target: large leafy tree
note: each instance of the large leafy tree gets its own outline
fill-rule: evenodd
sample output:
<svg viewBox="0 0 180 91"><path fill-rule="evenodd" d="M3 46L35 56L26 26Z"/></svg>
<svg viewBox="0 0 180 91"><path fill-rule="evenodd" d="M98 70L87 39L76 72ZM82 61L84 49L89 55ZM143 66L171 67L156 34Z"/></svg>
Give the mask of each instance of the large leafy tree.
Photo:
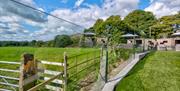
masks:
<svg viewBox="0 0 180 91"><path fill-rule="evenodd" d="M148 34L149 36L149 27L153 25L155 23L156 23L157 20L153 14L154 13L144 11L142 10L134 10L134 11L130 13L125 17L124 21L135 30L136 34L137 33L143 37L147 37Z"/></svg>
<svg viewBox="0 0 180 91"><path fill-rule="evenodd" d="M89 29L85 30L86 31L94 31L96 34L96 36L101 37L108 38L108 45L112 45L111 46L112 51L110 52L113 52L115 55L116 57L116 49L118 48L116 48L118 44L122 42L122 38L121 35L130 31L132 31L132 29L125 23L124 22L119 15L113 15L111 16L105 20L99 19L98 19L94 25L94 26Z"/></svg>
<svg viewBox="0 0 180 91"><path fill-rule="evenodd" d="M102 34L104 30L103 29L103 23L104 23L103 19L98 19L95 23L92 28L94 29L94 31L97 35L101 35Z"/></svg>
<svg viewBox="0 0 180 91"><path fill-rule="evenodd" d="M121 37L122 34L128 32L128 31L132 31L132 30L128 25L123 22L125 21L122 21L120 16L116 15L115 16L111 16L104 21L102 19L98 19L94 25L93 28L97 36L105 37L109 37L109 43L113 45L120 43L122 38Z"/></svg>
<svg viewBox="0 0 180 91"><path fill-rule="evenodd" d="M65 47L72 44L73 43L70 37L71 36L65 35L57 35L54 40L54 46L57 47Z"/></svg>

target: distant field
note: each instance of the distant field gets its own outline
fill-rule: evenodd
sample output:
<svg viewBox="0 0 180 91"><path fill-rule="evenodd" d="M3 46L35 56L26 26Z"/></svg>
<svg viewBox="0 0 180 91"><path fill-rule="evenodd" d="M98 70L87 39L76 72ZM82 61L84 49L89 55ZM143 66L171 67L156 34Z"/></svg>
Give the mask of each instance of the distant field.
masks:
<svg viewBox="0 0 180 91"><path fill-rule="evenodd" d="M180 52L168 51L158 51L154 53L152 53L138 63L130 72L117 86L116 91L180 91Z"/></svg>

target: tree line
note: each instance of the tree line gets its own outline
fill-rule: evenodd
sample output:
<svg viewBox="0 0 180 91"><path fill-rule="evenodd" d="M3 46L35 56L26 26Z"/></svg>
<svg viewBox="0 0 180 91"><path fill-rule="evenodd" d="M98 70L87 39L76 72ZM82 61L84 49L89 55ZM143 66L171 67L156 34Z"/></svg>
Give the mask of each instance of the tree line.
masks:
<svg viewBox="0 0 180 91"><path fill-rule="evenodd" d="M53 40L47 41L34 40L30 41L0 41L0 47L13 46L24 46L39 47L62 47L73 46L77 46L78 44L79 37L77 36L61 35L57 35Z"/></svg>

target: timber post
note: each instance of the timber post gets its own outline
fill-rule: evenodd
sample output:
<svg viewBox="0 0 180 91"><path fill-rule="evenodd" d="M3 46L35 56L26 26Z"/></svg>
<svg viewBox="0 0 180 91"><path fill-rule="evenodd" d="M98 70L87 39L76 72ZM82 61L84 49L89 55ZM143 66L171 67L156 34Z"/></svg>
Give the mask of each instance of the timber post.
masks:
<svg viewBox="0 0 180 91"><path fill-rule="evenodd" d="M68 86L67 79L67 55L65 51L64 53L64 91L67 91L67 84Z"/></svg>
<svg viewBox="0 0 180 91"><path fill-rule="evenodd" d="M22 57L22 62L20 68L20 74L19 87L19 91L26 91L31 88L35 86L38 76L37 73L37 63L34 59L34 55L32 54L23 54Z"/></svg>

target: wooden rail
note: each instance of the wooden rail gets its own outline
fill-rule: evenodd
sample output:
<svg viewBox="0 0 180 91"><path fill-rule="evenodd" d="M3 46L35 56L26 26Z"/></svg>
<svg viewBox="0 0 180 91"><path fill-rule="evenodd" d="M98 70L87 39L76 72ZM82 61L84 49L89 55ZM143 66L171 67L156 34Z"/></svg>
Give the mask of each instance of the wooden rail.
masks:
<svg viewBox="0 0 180 91"><path fill-rule="evenodd" d="M62 80L55 79L51 82L59 84L64 84ZM50 79L49 77L44 77L45 82L46 81Z"/></svg>
<svg viewBox="0 0 180 91"><path fill-rule="evenodd" d="M19 70L15 70L5 69L0 68L0 71L5 71L10 72L19 73L20 71Z"/></svg>
<svg viewBox="0 0 180 91"><path fill-rule="evenodd" d="M1 89L0 87L0 91L11 91L13 90L5 89Z"/></svg>
<svg viewBox="0 0 180 91"><path fill-rule="evenodd" d="M49 70L45 70L44 73L47 74L52 75L56 75L60 73L61 72ZM5 71L9 72L18 73L20 72L20 70L16 70L4 69L0 68L0 71Z"/></svg>
<svg viewBox="0 0 180 91"><path fill-rule="evenodd" d="M2 78L14 80L19 80L19 78L10 77L8 76L4 76L0 75L0 78Z"/></svg>
<svg viewBox="0 0 180 91"><path fill-rule="evenodd" d="M39 62L46 65L60 66L64 67L64 71L62 72L50 70L44 70L38 69L37 71L41 73L42 72L43 74L47 74L53 76L52 78L46 77L42 77L43 82L35 86L28 90L29 91L34 91L38 90L42 87L46 88L47 89L57 91L62 90L67 91L67 57L65 52L64 57L64 61L63 63L59 62L51 62L43 60L40 60ZM0 75L0 78L6 79L19 81L20 82L19 85L15 84L0 82L1 85L5 85L17 88L19 88L19 90L23 91L23 87L24 85L29 83L31 80L32 79L28 80L24 80L20 78L16 78L14 77L4 76ZM23 70L19 69L12 69L0 68L0 71L8 72L19 73ZM24 64L20 62L6 61L0 61L0 64L15 65L19 65ZM58 87L50 85L49 83L53 83L58 84ZM62 76L63 80L58 79L59 76ZM0 89L0 91L2 90L5 91L10 91L5 89ZM38 75L34 77L31 78L39 78ZM61 86L62 84L62 88Z"/></svg>
<svg viewBox="0 0 180 91"><path fill-rule="evenodd" d="M56 62L52 62L41 60L41 63L50 65L63 66L64 66L64 63Z"/></svg>
<svg viewBox="0 0 180 91"><path fill-rule="evenodd" d="M0 61L1 64L16 64L20 65L22 63L18 62L13 62L9 61L11 62L7 61Z"/></svg>
<svg viewBox="0 0 180 91"><path fill-rule="evenodd" d="M18 88L19 86L19 85L7 83L1 82L0 83L2 85L12 86Z"/></svg>
<svg viewBox="0 0 180 91"><path fill-rule="evenodd" d="M42 87L43 86L44 86L52 81L56 79L60 76L64 74L63 73L59 73L59 74L53 77L48 80L41 83L30 89L27 91L35 91Z"/></svg>
<svg viewBox="0 0 180 91"><path fill-rule="evenodd" d="M43 60L40 60L41 63L49 65L53 65L60 66L64 66L64 63L58 62L51 62ZM22 63L18 62L8 61L0 61L0 63L5 64L15 64L20 65Z"/></svg>

